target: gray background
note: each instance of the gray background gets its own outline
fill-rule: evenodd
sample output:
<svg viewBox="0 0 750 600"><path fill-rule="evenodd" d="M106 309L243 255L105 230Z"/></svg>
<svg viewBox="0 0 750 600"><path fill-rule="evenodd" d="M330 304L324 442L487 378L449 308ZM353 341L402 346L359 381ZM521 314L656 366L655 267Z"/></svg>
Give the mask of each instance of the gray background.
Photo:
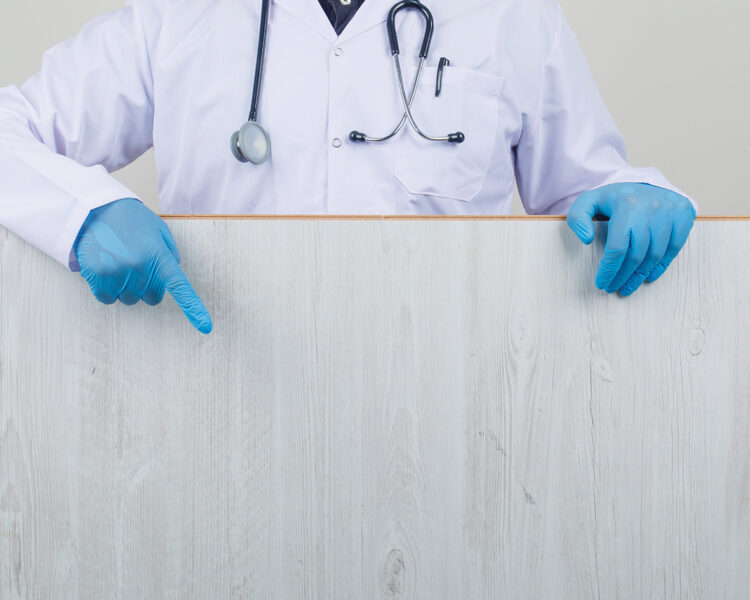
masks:
<svg viewBox="0 0 750 600"><path fill-rule="evenodd" d="M694 0L562 0L566 13L585 51L605 99L628 143L630 161L637 166L657 166L678 186L697 200L703 214L750 215L743 189L744 173L750 161L750 117L748 113L750 94L750 40L744 31L750 19L750 4L737 0L723 0L712 3ZM74 0L70 3L50 0L3 0L0 23L0 85L20 84L38 69L44 49L75 34L84 22L97 14L123 6L123 0ZM156 172L150 152L116 175L156 208ZM519 202L515 203L515 212L523 212Z"/></svg>

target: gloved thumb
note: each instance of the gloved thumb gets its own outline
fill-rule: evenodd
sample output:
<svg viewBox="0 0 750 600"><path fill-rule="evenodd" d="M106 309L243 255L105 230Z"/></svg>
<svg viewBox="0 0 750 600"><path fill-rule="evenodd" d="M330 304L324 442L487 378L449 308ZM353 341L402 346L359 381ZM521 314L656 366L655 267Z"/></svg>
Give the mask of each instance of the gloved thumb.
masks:
<svg viewBox="0 0 750 600"><path fill-rule="evenodd" d="M600 194L598 190L592 190L581 194L570 209L567 216L567 223L570 228L583 243L587 245L591 244L595 237L595 230L593 220L594 216L599 213L599 202Z"/></svg>

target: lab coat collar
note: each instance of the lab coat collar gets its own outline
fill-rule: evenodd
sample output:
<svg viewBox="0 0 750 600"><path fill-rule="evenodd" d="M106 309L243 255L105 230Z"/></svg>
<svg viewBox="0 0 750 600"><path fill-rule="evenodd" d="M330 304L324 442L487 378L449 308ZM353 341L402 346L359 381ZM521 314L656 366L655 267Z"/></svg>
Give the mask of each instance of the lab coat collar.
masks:
<svg viewBox="0 0 750 600"><path fill-rule="evenodd" d="M317 0L273 0L275 5L278 5L321 35L325 38L332 42L337 39L336 33L329 21L322 8Z"/></svg>
<svg viewBox="0 0 750 600"><path fill-rule="evenodd" d="M395 0L366 0L356 13L340 36L337 35L318 0L273 0L275 4L292 14L329 41L342 43L386 21L388 12Z"/></svg>

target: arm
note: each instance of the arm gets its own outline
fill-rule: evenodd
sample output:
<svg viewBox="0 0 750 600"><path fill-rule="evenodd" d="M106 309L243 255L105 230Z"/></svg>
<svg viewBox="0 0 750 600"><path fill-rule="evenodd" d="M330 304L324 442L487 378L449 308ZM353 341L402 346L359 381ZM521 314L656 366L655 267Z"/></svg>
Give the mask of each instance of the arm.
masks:
<svg viewBox="0 0 750 600"><path fill-rule="evenodd" d="M158 1L135 0L122 9L94 19L74 38L46 52L41 71L19 88L12 86L0 90L0 223L74 271L79 269L100 302L132 304L142 300L148 304L158 304L169 290L192 324L204 334L212 330L211 318L179 266L179 252L165 223L108 173L130 163L152 146L153 114L153 86L150 55L158 34Z"/></svg>
<svg viewBox="0 0 750 600"><path fill-rule="evenodd" d="M140 6L147 3L136 2L120 10L101 16L88 23L76 37L45 52L41 71L19 88L12 86L0 89L0 223L68 267L77 270L78 266L72 249L74 241L90 210L121 198L136 196L108 173L133 161L152 145L153 95L149 56L149 39L156 35L144 26L144 16L153 22L155 14L143 15Z"/></svg>
<svg viewBox="0 0 750 600"><path fill-rule="evenodd" d="M597 275L597 286L610 292L633 293L645 280L654 281L664 272L687 240L696 214L696 206L656 169L635 168L627 163L624 141L602 100L582 52L557 2L542 0L550 21L555 23L554 34L541 69L536 106L524 118L524 129L516 151L516 168L519 191L528 214L568 214L568 223L581 240L590 245L594 236L592 217L601 213L610 218L605 255Z"/></svg>

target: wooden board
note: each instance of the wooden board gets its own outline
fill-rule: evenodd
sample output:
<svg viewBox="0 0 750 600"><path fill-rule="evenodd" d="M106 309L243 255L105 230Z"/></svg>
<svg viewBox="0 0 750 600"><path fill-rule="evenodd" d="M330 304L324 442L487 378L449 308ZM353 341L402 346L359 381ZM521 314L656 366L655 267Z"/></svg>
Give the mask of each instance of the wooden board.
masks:
<svg viewBox="0 0 750 600"><path fill-rule="evenodd" d="M546 599L748 598L750 574L750 222L699 222L685 251L662 280L626 300L598 292L593 283L606 223L594 248L583 247L561 221L454 221L174 220L170 222L183 255L183 265L212 312L216 331L206 338L192 330L171 300L154 308L98 305L83 281L3 230L0 240L0 598L171 599Z"/></svg>

